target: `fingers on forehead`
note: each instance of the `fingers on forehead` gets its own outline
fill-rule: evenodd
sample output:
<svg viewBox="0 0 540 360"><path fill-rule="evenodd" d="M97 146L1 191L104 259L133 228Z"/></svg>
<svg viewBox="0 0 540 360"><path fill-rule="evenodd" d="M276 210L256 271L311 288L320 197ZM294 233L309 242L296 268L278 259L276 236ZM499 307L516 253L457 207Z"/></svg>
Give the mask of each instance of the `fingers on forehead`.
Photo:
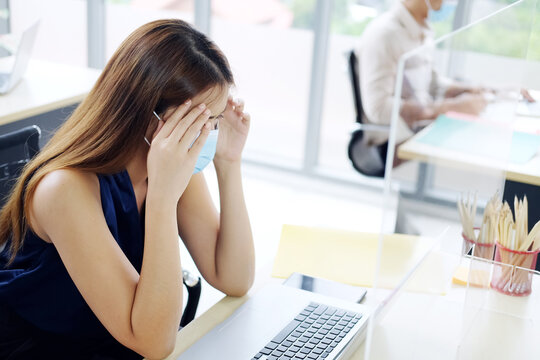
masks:
<svg viewBox="0 0 540 360"><path fill-rule="evenodd" d="M187 112L192 110L201 104L205 104L207 108L211 109L211 115L216 116L220 115L225 106L227 102L225 99L232 101L232 96L229 95L229 91L228 87L224 86L216 86L209 89L201 94L197 95L192 98L191 105ZM172 115L180 106L170 106L166 110L161 117L164 120Z"/></svg>

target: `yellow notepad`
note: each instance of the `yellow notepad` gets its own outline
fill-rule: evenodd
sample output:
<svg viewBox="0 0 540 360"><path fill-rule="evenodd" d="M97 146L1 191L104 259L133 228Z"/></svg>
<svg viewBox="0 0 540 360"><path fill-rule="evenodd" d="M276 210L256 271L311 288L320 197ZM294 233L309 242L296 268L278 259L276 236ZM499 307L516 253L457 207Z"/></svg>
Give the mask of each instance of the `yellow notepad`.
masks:
<svg viewBox="0 0 540 360"><path fill-rule="evenodd" d="M280 244L272 272L273 277L286 278L294 272L298 272L358 286L371 287L373 284L379 235L372 233L365 233L288 225L283 225ZM385 235L381 263L379 279L379 286L385 288L395 288L405 276L420 260L432 246L433 239L415 236L395 234L397 235ZM407 285L407 290L441 294L445 293L446 285L444 279L442 266L435 256L429 255Z"/></svg>
<svg viewBox="0 0 540 360"><path fill-rule="evenodd" d="M489 287L490 274L487 269L475 269L469 270L469 267L465 266L459 266L456 270L452 279L452 282L457 285L467 286L468 285L476 287L487 288Z"/></svg>

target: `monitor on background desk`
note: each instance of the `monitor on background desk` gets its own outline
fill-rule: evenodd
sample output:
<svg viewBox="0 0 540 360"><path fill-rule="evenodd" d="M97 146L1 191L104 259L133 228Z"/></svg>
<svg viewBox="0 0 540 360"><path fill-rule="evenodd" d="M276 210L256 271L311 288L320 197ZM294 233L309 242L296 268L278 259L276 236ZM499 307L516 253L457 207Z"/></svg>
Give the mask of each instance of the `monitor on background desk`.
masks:
<svg viewBox="0 0 540 360"><path fill-rule="evenodd" d="M14 88L19 83L27 69L39 26L39 20L23 32L16 53L14 54L13 65L11 69L8 69L8 72L0 72L0 94L6 94Z"/></svg>

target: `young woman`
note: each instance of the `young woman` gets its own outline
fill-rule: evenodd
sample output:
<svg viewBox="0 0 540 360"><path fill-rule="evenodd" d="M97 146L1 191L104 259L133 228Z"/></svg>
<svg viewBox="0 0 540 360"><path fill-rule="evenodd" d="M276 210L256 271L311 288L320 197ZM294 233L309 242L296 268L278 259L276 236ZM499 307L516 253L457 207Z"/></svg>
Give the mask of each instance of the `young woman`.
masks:
<svg viewBox="0 0 540 360"><path fill-rule="evenodd" d="M243 112L243 104L232 100L228 94L233 78L226 58L208 38L180 20L158 20L142 26L129 36L112 57L91 92L37 157L28 164L0 215L0 243L6 245L0 256L0 358L15 359L44 358L161 358L173 351L182 310L183 296L179 243L180 236L204 278L213 286L231 296L243 296L251 286L254 275L254 251L251 231L243 195L240 166L241 155L249 129L250 117ZM217 172L221 210L219 214L214 207L201 170L212 158Z"/></svg>

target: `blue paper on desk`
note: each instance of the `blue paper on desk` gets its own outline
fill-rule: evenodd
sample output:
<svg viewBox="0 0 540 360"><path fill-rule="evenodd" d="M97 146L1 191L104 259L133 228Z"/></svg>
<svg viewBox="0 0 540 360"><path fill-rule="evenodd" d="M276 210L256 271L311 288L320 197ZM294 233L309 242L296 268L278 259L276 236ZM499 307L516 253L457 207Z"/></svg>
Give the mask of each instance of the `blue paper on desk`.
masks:
<svg viewBox="0 0 540 360"><path fill-rule="evenodd" d="M540 147L540 136L538 135L515 131L511 134L512 130L493 124L477 121L470 121L453 118L441 114L426 133L416 140L420 143L444 148L455 151L466 152L472 155L489 157L504 161L507 160L513 163L522 164L528 162L538 151Z"/></svg>

